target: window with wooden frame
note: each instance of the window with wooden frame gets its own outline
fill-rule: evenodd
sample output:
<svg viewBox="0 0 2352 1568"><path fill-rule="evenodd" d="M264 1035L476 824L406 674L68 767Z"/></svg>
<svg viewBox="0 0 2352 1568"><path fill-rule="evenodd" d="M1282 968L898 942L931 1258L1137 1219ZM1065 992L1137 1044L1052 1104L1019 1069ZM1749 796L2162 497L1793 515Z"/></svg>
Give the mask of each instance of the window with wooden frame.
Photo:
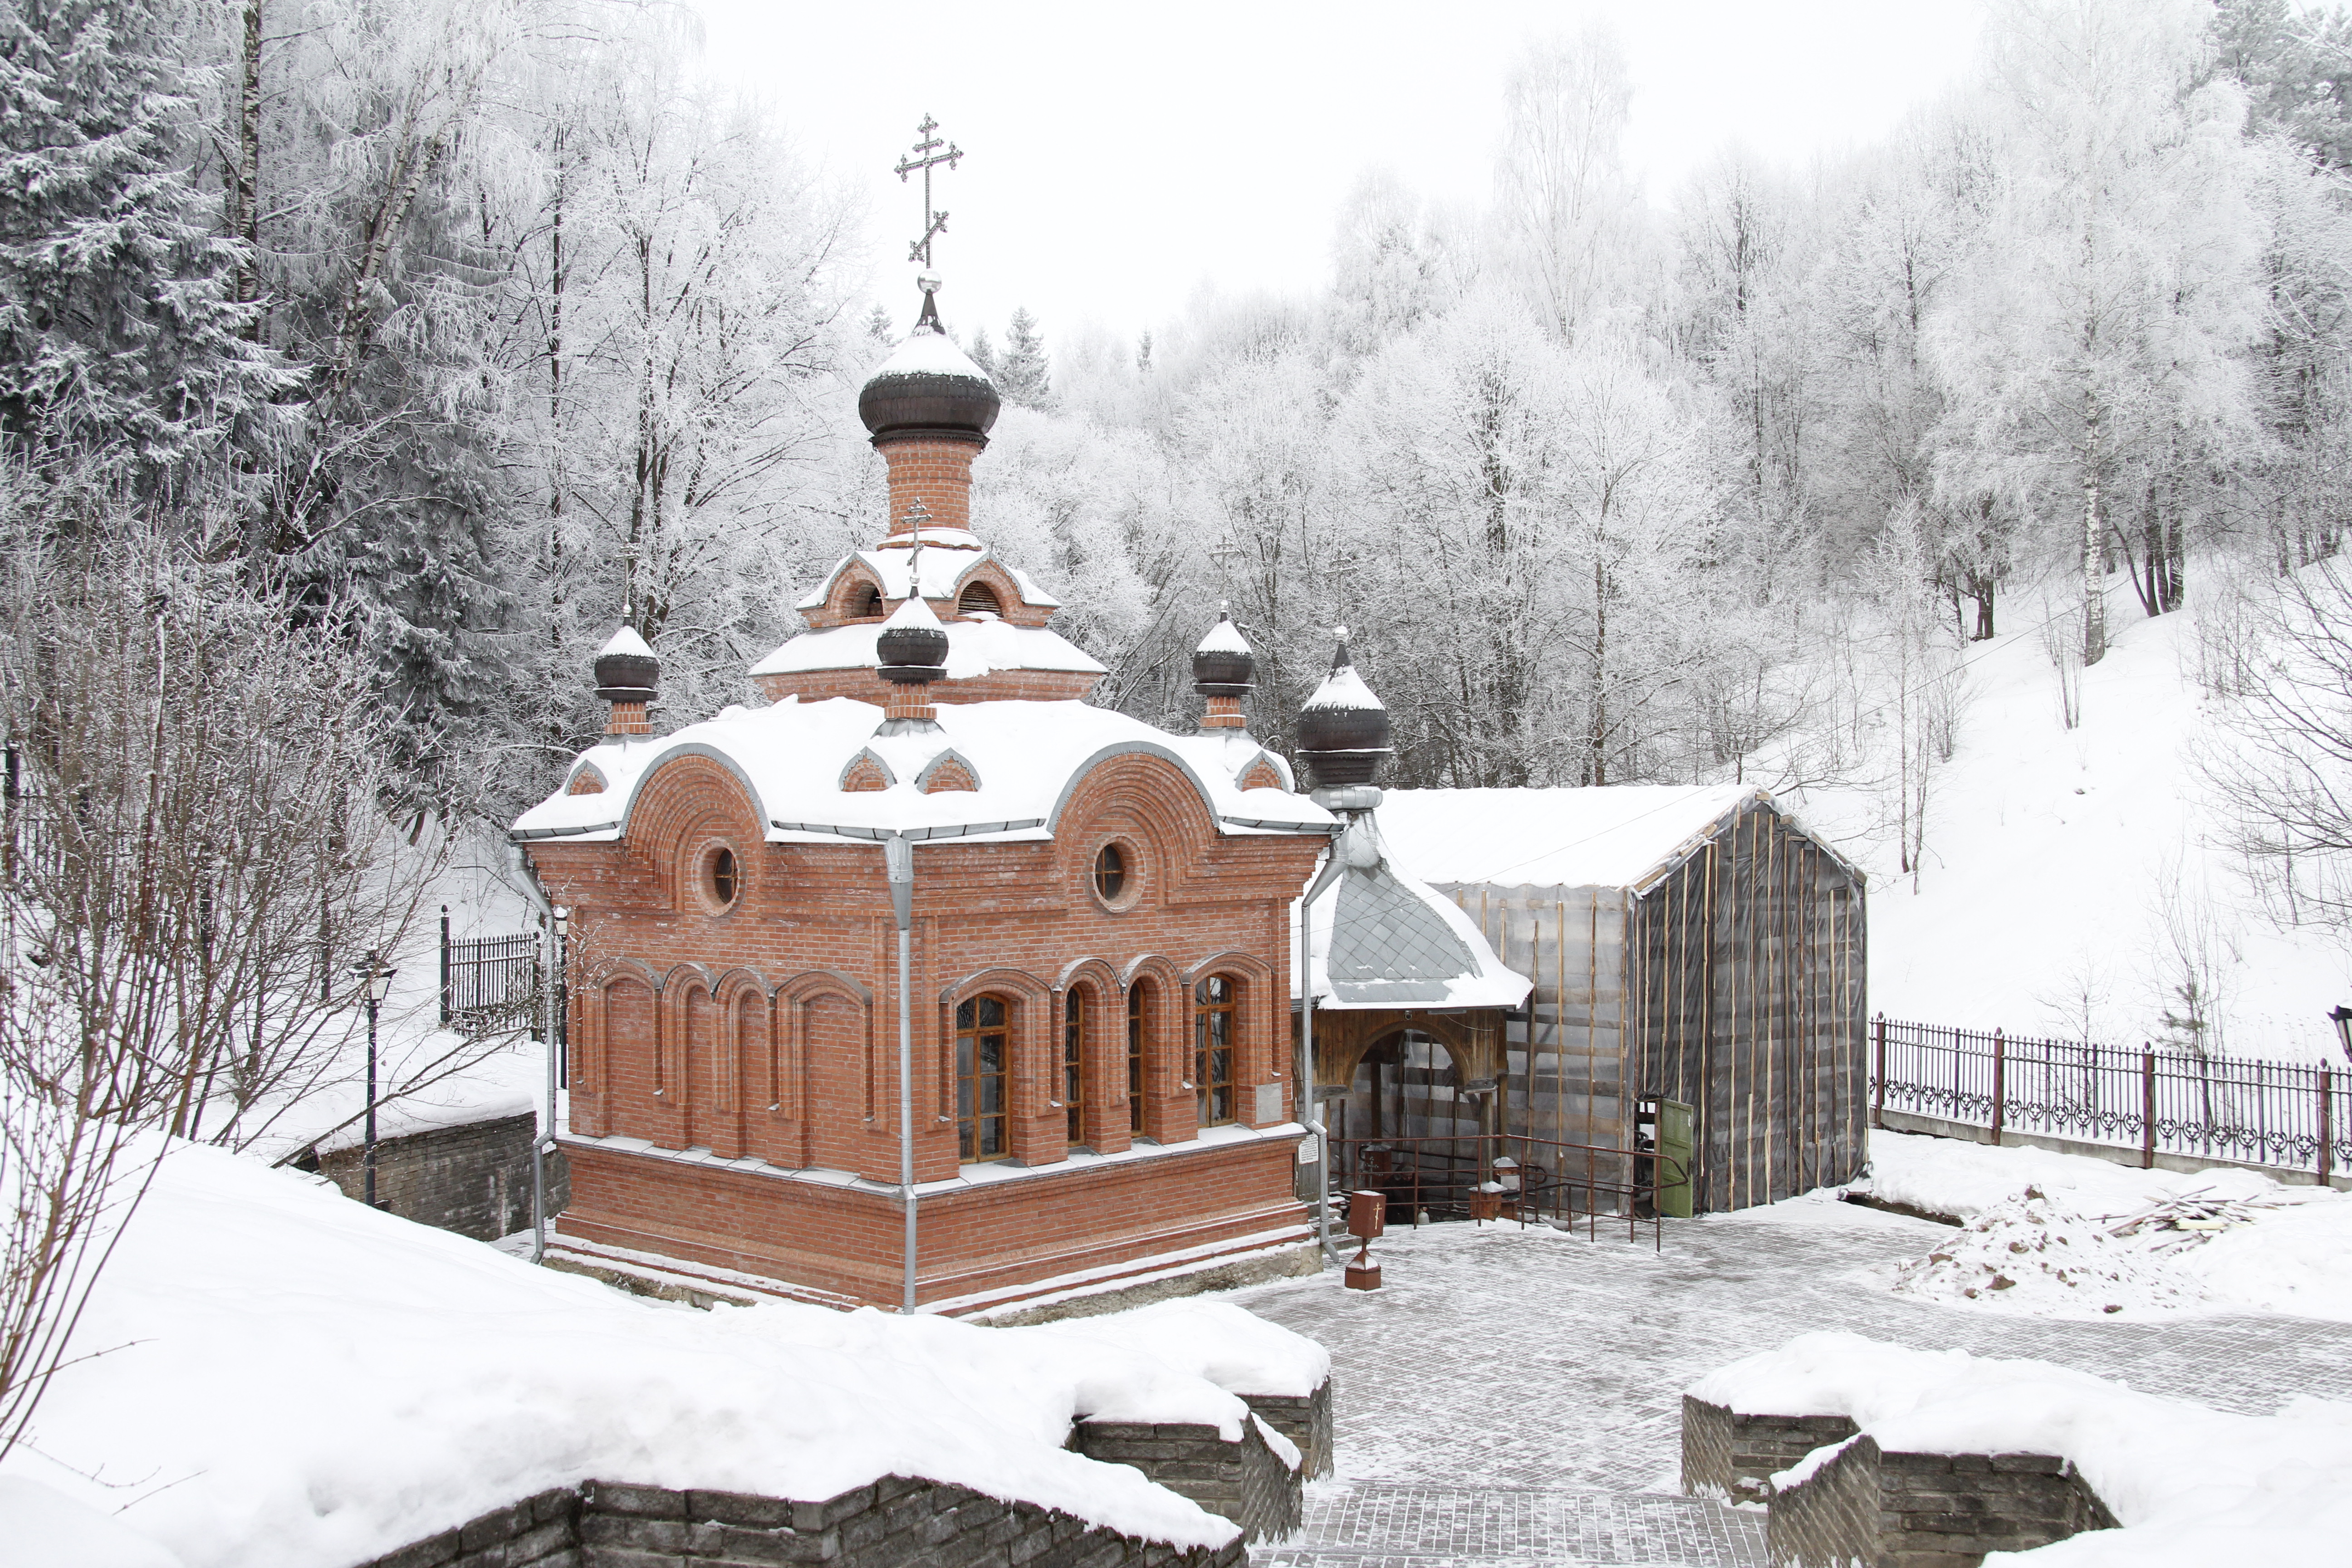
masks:
<svg viewBox="0 0 2352 1568"><path fill-rule="evenodd" d="M1075 1146L1084 1142L1083 1106L1087 1082L1085 1054L1086 992L1073 987L1065 995L1065 1021L1061 1068L1061 1096L1066 1110L1067 1142Z"/></svg>
<svg viewBox="0 0 2352 1568"><path fill-rule="evenodd" d="M1238 1037L1238 983L1226 975L1212 975L1197 983L1195 997L1195 1083L1198 1103L1198 1124L1204 1127L1230 1124L1234 1120L1234 1066Z"/></svg>
<svg viewBox="0 0 2352 1568"><path fill-rule="evenodd" d="M1140 1134L1144 1128L1145 1044L1149 1019L1149 982L1139 981L1129 988L1127 1010L1127 1080L1130 1133Z"/></svg>
<svg viewBox="0 0 2352 1568"><path fill-rule="evenodd" d="M1011 1008L1003 997L988 994L961 1003L956 1014L957 1111L961 1161L971 1163L995 1161L1008 1155L1007 1117Z"/></svg>

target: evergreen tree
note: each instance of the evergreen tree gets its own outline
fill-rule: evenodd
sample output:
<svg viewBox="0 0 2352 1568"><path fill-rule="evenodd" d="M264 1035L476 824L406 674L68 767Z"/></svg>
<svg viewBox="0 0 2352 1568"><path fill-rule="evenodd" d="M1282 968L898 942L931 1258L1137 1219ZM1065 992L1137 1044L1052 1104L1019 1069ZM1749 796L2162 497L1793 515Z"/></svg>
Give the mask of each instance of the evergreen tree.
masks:
<svg viewBox="0 0 2352 1568"><path fill-rule="evenodd" d="M1001 381L993 348L984 327L976 330L968 350L971 359L992 377Z"/></svg>
<svg viewBox="0 0 2352 1568"><path fill-rule="evenodd" d="M992 370L1005 401L1023 406L1042 409L1052 405L1048 360L1034 318L1024 308L1016 308L1009 322L1006 352L1001 364Z"/></svg>
<svg viewBox="0 0 2352 1568"><path fill-rule="evenodd" d="M184 164L194 130L176 8L163 0L0 0L0 442L46 447L69 444L133 463L150 477L250 413L284 382L266 353L244 335L253 311L233 302L238 247L214 233L209 213Z"/></svg>
<svg viewBox="0 0 2352 1568"><path fill-rule="evenodd" d="M887 309L877 301L872 308L866 319L865 330L868 337L880 343L890 343L892 336L892 319Z"/></svg>
<svg viewBox="0 0 2352 1568"><path fill-rule="evenodd" d="M1153 369L1153 338L1148 328L1140 335L1135 359L1136 369L1139 374L1150 375Z"/></svg>

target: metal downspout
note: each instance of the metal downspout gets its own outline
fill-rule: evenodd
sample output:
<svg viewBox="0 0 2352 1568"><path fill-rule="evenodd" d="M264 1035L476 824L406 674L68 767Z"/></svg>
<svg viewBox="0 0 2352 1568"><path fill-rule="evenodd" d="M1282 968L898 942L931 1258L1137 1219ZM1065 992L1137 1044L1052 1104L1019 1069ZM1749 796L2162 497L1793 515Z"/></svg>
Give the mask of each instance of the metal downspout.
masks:
<svg viewBox="0 0 2352 1568"><path fill-rule="evenodd" d="M911 935L912 840L900 834L884 840L887 872L898 936L898 1053L900 1189L904 1225L902 1249L902 1314L916 1311L918 1247L918 1218L915 1185L911 1071Z"/></svg>
<svg viewBox="0 0 2352 1568"><path fill-rule="evenodd" d="M1318 1191L1315 1216L1316 1237L1328 1264L1343 1262L1330 1240L1328 1207L1331 1155L1328 1131L1319 1119L1315 1100L1313 1035L1314 994L1311 972L1312 901L1335 880L1342 866L1336 853L1327 851L1325 868L1300 900L1298 977L1301 1002L1300 1059L1293 1079L1305 1098L1298 1119L1317 1141L1317 1173Z"/></svg>

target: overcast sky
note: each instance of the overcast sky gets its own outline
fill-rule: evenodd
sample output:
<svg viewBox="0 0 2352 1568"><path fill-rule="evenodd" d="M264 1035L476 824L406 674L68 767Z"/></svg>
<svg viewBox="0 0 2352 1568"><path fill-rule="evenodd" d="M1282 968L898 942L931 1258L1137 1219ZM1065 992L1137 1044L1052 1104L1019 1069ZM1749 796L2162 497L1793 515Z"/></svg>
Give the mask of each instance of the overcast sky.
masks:
<svg viewBox="0 0 2352 1568"><path fill-rule="evenodd" d="M875 289L906 327L915 300L905 249L920 228L919 191L890 173L928 112L968 155L940 181L937 204L952 216L937 251L944 311L960 331L1026 305L1051 335L1089 318L1127 335L1171 315L1196 289L1306 290L1327 277L1333 218L1361 171L1382 166L1440 200L1481 204L1491 187L1505 74L1521 42L1606 19L1624 44L1634 82L1632 158L1662 204L1687 171L1729 142L1791 164L1870 141L1959 76L1974 47L1983 0L1499 0L1455 5L1206 0L1172 6L917 0L860 5L786 0L699 0L710 68L759 94L807 155L866 195Z"/></svg>

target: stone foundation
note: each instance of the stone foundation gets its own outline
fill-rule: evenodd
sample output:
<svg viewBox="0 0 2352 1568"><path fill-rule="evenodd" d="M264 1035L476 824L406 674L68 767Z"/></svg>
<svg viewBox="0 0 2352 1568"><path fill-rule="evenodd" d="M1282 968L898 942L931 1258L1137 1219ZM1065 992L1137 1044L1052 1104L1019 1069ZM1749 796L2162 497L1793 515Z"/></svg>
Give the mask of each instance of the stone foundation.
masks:
<svg viewBox="0 0 2352 1568"><path fill-rule="evenodd" d="M1727 1408L1684 1395L1682 1428L1682 1485L1685 1493L1728 1498L1739 1501L1763 1501L1769 1491L1769 1477L1797 1465L1807 1454L1855 1435L1857 1426L1843 1415L1792 1416L1736 1414Z"/></svg>
<svg viewBox="0 0 2352 1568"><path fill-rule="evenodd" d="M2026 1551L2090 1530L2116 1528L2116 1521L2068 1461L2059 1457L2030 1454L1949 1455L1885 1452L1866 1435L1856 1437L1802 1483L1774 1494L1769 1501L1768 1539L1771 1562L1795 1568L1841 1568L1855 1561L1883 1568L1975 1568L1989 1552Z"/></svg>
<svg viewBox="0 0 2352 1568"><path fill-rule="evenodd" d="M478 1121L383 1140L377 1143L377 1194L380 1206L397 1216L487 1241L529 1228L531 1224L531 1142L538 1124L532 1114ZM330 1178L348 1196L359 1200L364 1194L363 1149L353 1145L302 1163ZM548 1161L549 1218L566 1207L569 1196L568 1167L560 1150Z"/></svg>
<svg viewBox="0 0 2352 1568"><path fill-rule="evenodd" d="M600 1481L540 1494L374 1560L359 1568L746 1568L772 1564L830 1563L845 1568L897 1568L916 1563L979 1568L1242 1568L1246 1555L1239 1540L1221 1548L1184 1549L1121 1534L1050 1510L991 1498L942 1483L893 1477L818 1502L706 1490L683 1491Z"/></svg>
<svg viewBox="0 0 2352 1568"><path fill-rule="evenodd" d="M1131 1465L1157 1483L1242 1526L1246 1542L1277 1539L1294 1532L1302 1521L1302 1477L1265 1442L1255 1421L1244 1423L1238 1441L1225 1441L1213 1425L1090 1421L1076 1423L1072 1446L1086 1456L1102 1462Z"/></svg>

